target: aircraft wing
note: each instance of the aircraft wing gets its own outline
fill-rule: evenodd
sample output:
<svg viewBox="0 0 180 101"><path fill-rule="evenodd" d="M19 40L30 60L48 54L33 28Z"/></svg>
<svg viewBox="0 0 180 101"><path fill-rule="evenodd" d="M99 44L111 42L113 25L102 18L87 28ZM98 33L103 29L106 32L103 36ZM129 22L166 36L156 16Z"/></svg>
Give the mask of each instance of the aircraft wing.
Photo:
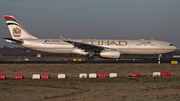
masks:
<svg viewBox="0 0 180 101"><path fill-rule="evenodd" d="M24 42L22 40L18 40L10 38L6 38L4 36L3 38L7 40L5 41L15 44L22 44Z"/></svg>
<svg viewBox="0 0 180 101"><path fill-rule="evenodd" d="M61 37L59 38L65 42L69 43L80 49L83 49L88 52L91 51L98 51L96 52L106 49L110 49L105 47L89 44L83 43L74 41L67 39L63 38L65 37L60 36Z"/></svg>

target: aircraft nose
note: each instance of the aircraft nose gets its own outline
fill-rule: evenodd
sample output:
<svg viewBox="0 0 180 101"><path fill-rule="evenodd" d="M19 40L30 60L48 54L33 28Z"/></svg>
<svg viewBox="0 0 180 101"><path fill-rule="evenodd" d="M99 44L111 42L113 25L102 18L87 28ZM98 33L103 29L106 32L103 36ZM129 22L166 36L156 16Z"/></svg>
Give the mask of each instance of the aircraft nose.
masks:
<svg viewBox="0 0 180 101"><path fill-rule="evenodd" d="M178 48L175 46L173 46L172 49L172 51L176 51Z"/></svg>
<svg viewBox="0 0 180 101"><path fill-rule="evenodd" d="M174 46L174 50L177 50L178 48Z"/></svg>

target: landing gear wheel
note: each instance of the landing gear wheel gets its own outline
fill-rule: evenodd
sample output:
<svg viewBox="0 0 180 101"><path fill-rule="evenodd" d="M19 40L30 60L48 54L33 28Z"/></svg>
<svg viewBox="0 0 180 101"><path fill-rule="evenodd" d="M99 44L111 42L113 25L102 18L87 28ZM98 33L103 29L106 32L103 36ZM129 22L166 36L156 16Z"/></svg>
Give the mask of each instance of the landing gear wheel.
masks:
<svg viewBox="0 0 180 101"><path fill-rule="evenodd" d="M96 59L93 57L88 57L84 59L87 61L94 61Z"/></svg>
<svg viewBox="0 0 180 101"><path fill-rule="evenodd" d="M91 61L94 61L96 59L93 57L91 57Z"/></svg>

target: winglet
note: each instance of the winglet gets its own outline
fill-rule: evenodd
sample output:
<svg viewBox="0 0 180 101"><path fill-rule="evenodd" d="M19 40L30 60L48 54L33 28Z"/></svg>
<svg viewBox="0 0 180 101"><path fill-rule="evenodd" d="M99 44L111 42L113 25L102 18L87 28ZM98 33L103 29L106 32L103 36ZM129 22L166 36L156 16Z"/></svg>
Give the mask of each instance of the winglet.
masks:
<svg viewBox="0 0 180 101"><path fill-rule="evenodd" d="M63 41L67 41L67 39L62 36L60 36L60 39Z"/></svg>

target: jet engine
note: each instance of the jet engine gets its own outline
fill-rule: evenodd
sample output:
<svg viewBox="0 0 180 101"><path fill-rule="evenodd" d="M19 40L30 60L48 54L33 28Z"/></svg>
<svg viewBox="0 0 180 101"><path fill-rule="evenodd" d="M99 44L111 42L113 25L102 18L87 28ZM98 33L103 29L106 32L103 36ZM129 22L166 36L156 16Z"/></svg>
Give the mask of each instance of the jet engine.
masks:
<svg viewBox="0 0 180 101"><path fill-rule="evenodd" d="M72 53L77 54L84 55L89 54L83 50L79 49L78 50L77 48L73 50Z"/></svg>
<svg viewBox="0 0 180 101"><path fill-rule="evenodd" d="M100 53L100 57L107 58L119 58L120 56L120 51L116 50L102 50Z"/></svg>

